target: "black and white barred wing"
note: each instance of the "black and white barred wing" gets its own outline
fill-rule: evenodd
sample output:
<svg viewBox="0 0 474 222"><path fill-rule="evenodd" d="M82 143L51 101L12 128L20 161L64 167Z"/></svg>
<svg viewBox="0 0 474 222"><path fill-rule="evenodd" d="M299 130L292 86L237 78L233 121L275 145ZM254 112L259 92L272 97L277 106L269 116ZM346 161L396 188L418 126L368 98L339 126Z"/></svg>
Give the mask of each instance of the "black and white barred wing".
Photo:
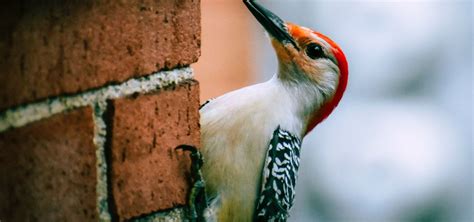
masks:
<svg viewBox="0 0 474 222"><path fill-rule="evenodd" d="M256 221L286 221L290 208L292 207L295 195L295 185L297 178L297 173L299 166L300 156L301 140L287 131L283 130L278 127L274 132L268 149L262 176L262 186L260 194L257 201L256 216Z"/></svg>

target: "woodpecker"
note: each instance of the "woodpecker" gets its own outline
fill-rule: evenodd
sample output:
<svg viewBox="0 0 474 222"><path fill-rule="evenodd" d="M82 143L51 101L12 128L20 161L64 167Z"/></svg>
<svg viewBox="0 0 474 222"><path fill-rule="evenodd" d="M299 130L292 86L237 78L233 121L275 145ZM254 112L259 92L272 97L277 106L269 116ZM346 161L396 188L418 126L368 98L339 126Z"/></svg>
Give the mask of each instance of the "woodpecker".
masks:
<svg viewBox="0 0 474 222"><path fill-rule="evenodd" d="M348 81L348 65L344 54L337 44L321 33L290 23L286 23L269 10L252 0L244 0L244 4L268 33L278 60L278 71L271 79L265 82L236 90L206 102L200 109L201 138L202 146L200 150L204 160L201 170L205 183L207 197L210 202L204 213L208 221L286 221L295 197L295 186L299 165L302 139L317 125L330 115L341 99Z"/></svg>

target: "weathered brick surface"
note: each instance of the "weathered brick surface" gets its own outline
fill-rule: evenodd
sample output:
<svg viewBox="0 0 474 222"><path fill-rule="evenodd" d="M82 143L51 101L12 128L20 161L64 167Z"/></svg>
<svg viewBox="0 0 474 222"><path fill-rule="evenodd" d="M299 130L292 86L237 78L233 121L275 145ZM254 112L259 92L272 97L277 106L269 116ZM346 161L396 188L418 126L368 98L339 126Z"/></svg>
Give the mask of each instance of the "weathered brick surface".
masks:
<svg viewBox="0 0 474 222"><path fill-rule="evenodd" d="M199 145L199 95L197 82L193 81L163 90L155 94L141 95L136 98L119 99L111 102L111 106L113 110L111 134L111 168L112 172L111 176L112 190L118 216L121 220L160 210L168 209L178 205L185 205L189 186L188 182L190 162L188 154L173 149L180 144Z"/></svg>
<svg viewBox="0 0 474 222"><path fill-rule="evenodd" d="M91 108L83 108L72 112L59 114L21 128L0 133L0 221L92 221L98 218L96 207L96 161L95 148L93 142L94 129Z"/></svg>
<svg viewBox="0 0 474 222"><path fill-rule="evenodd" d="M0 3L0 86L0 110L16 105L65 93L72 93L101 86L111 82L120 82L130 78L149 74L155 71L189 64L198 60L200 43L200 0L138 0L116 1L108 0L94 1L90 0L80 1L36 0L16 1L11 0Z"/></svg>

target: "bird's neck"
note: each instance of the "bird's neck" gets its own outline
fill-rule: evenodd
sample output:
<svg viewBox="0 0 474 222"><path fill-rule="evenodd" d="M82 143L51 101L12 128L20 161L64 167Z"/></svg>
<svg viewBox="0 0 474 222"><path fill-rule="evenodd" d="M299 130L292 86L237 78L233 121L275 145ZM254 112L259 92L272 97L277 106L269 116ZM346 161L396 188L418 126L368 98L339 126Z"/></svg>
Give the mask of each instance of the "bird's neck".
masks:
<svg viewBox="0 0 474 222"><path fill-rule="evenodd" d="M318 115L318 111L321 107L325 100L325 96L317 86L308 80L309 81L299 81L297 82L282 78L278 75L275 75L272 80L283 90L286 91L289 98L292 102L286 105L292 106L292 108L300 121L302 121L303 129L302 135L306 135L309 122L314 118L314 116Z"/></svg>

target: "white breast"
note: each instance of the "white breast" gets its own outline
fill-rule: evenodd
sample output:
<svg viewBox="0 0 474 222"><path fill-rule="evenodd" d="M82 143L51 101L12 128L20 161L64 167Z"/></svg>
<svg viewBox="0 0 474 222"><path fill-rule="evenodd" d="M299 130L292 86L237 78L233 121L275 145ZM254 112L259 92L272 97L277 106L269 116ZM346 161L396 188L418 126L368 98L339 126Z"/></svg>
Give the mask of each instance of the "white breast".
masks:
<svg viewBox="0 0 474 222"><path fill-rule="evenodd" d="M231 218L236 221L247 221L251 220L256 201L256 196L261 186L260 181L264 158L273 132L278 126L296 135L303 135L303 126L301 118L296 115L297 102L284 88L276 78L267 82L240 89L226 94L213 100L201 109L201 137L202 151L205 163L202 169L206 182L207 190L210 195L220 196L219 218ZM235 214L232 212L240 212Z"/></svg>

